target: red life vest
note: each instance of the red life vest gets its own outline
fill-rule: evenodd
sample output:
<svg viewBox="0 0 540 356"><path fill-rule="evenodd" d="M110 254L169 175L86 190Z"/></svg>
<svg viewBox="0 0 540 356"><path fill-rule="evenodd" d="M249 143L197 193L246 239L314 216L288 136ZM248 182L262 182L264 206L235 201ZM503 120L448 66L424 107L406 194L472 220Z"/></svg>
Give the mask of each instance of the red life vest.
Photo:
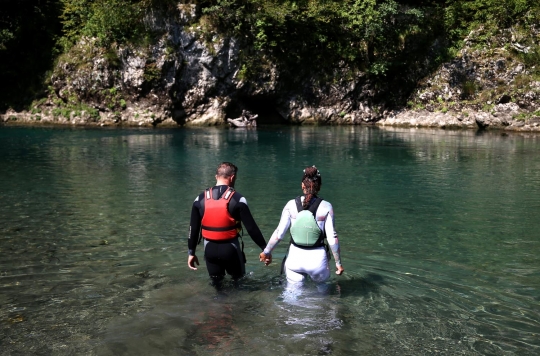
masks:
<svg viewBox="0 0 540 356"><path fill-rule="evenodd" d="M216 200L212 198L212 188L206 189L205 193L204 212L202 220L202 235L205 239L212 240L227 240L235 238L238 234L240 223L233 218L228 210L228 206L231 199L234 194L234 188L229 187L221 197Z"/></svg>

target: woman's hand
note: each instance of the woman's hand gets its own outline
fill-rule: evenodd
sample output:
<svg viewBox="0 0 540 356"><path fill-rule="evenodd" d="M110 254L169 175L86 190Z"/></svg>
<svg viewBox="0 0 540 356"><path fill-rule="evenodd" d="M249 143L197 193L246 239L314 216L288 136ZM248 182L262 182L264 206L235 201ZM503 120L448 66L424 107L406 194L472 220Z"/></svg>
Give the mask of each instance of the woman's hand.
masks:
<svg viewBox="0 0 540 356"><path fill-rule="evenodd" d="M336 269L337 269L335 273L338 275L340 275L344 272L344 268L340 265L337 265L336 263Z"/></svg>

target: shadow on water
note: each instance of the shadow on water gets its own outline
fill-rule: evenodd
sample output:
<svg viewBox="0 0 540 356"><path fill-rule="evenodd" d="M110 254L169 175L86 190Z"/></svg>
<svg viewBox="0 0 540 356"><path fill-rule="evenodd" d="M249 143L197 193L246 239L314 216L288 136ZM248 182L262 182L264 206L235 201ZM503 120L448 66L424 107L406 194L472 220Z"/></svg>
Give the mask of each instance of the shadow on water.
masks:
<svg viewBox="0 0 540 356"><path fill-rule="evenodd" d="M93 349L95 354L107 355L180 354L199 355L258 354L262 355L279 354L324 355L352 351L345 342L349 337L339 334L351 317L351 309L339 301L346 296L362 297L379 292L380 286L385 284L384 278L376 274L369 274L364 277L328 282L328 288L321 292L314 283L309 282L292 291L288 289L284 277L256 272L256 275L249 275L236 285L228 279L218 291L207 282L205 276L196 281L184 282L180 285L170 285L146 295L145 304L153 306L133 316L117 318L103 331Z"/></svg>
<svg viewBox="0 0 540 356"><path fill-rule="evenodd" d="M358 277L349 279L345 279L336 281L336 287L340 294L343 298L351 296L367 296L373 294L380 294L380 287L386 285L384 277L378 274L370 273L362 277Z"/></svg>

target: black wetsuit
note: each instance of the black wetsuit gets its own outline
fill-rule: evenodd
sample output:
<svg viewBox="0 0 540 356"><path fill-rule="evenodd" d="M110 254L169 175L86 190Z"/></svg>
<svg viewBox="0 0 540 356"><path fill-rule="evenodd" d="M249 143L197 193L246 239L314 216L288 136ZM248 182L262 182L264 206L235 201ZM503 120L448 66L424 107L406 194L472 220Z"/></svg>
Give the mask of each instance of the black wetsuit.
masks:
<svg viewBox="0 0 540 356"><path fill-rule="evenodd" d="M221 280L225 276L225 272L230 275L235 279L242 277L245 273L245 262L238 237L232 239L223 241L210 241L205 239L204 244L204 255L207 267L210 276L215 281ZM241 201L243 196L235 190L228 207L229 212L234 219L241 222L254 242L263 250L266 246L266 242L251 213L247 204ZM189 254L194 255L199 239L202 219L204 212L204 208L201 203L205 199L203 191L193 203L191 215L188 243ZM227 190L228 186L224 185L220 185L212 187L212 195L213 199L218 199Z"/></svg>

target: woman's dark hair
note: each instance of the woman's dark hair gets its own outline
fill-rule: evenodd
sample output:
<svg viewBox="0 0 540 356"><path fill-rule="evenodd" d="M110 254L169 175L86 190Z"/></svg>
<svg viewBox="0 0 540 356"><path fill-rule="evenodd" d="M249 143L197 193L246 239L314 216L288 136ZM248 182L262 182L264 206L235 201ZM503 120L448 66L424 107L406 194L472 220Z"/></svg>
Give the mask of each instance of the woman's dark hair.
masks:
<svg viewBox="0 0 540 356"><path fill-rule="evenodd" d="M304 173L302 179L302 183L304 184L305 190L304 196L305 198L302 205L305 210L308 207L312 197L316 196L321 188L322 180L319 170L315 166L311 166L304 169Z"/></svg>

